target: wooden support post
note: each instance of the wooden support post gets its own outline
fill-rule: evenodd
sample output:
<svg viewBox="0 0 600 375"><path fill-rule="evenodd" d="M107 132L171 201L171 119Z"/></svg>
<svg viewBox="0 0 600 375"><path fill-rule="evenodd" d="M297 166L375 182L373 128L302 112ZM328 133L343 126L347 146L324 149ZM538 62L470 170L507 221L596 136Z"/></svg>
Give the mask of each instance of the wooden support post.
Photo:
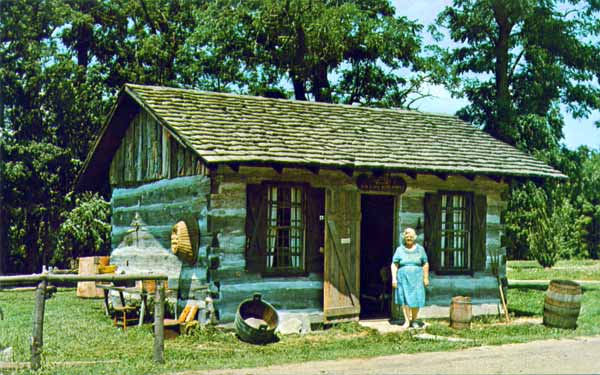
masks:
<svg viewBox="0 0 600 375"><path fill-rule="evenodd" d="M165 293L164 284L161 280L157 280L156 283L157 284L155 294L155 306L154 329L155 333L154 344L154 361L158 363L164 363L164 301Z"/></svg>
<svg viewBox="0 0 600 375"><path fill-rule="evenodd" d="M503 286L499 279L498 281L500 297L501 297L501 302L503 306L506 322L506 323L510 323L510 320L506 302L503 291Z"/></svg>
<svg viewBox="0 0 600 375"><path fill-rule="evenodd" d="M31 340L31 368L35 370L39 369L41 366L41 356L43 344L43 327L45 304L45 297L47 281L44 278L37 286L35 297L35 304L33 324L33 330Z"/></svg>

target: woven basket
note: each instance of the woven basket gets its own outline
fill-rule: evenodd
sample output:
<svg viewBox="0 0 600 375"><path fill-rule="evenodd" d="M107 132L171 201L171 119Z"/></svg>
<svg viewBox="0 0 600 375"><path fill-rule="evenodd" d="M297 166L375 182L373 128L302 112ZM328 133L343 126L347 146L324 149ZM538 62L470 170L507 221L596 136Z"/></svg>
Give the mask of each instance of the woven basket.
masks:
<svg viewBox="0 0 600 375"><path fill-rule="evenodd" d="M171 248L174 254L178 256L181 260L193 265L196 260L196 256L199 240L199 228L196 220L185 219L178 222L173 226L171 236Z"/></svg>

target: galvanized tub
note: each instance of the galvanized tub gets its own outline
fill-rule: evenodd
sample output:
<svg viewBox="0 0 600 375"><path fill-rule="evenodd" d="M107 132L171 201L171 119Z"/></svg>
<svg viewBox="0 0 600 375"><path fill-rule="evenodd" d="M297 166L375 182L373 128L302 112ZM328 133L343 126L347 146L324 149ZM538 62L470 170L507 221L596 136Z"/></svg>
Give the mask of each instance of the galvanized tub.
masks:
<svg viewBox="0 0 600 375"><path fill-rule="evenodd" d="M235 319L235 329L240 339L246 342L254 344L265 344L274 341L275 337L275 331L279 323L279 317L277 312L273 306L262 299L260 293L255 293L253 298L242 301L238 307Z"/></svg>

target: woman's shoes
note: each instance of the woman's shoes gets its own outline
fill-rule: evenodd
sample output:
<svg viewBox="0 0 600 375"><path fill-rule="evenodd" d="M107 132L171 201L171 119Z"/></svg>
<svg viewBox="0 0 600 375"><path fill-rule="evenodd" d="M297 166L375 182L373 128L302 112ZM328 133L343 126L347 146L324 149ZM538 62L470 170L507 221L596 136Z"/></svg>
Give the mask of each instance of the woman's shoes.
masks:
<svg viewBox="0 0 600 375"><path fill-rule="evenodd" d="M411 324L411 328L419 328L422 326L418 323L420 322L414 321L412 321Z"/></svg>

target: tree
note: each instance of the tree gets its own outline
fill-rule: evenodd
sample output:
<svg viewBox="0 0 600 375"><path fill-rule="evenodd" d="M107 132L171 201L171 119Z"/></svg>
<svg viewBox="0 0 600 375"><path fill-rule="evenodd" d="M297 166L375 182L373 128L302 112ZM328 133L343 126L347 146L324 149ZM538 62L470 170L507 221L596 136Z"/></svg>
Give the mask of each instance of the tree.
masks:
<svg viewBox="0 0 600 375"><path fill-rule="evenodd" d="M454 90L454 94L468 97L472 103L460 111L459 116L481 126L493 136L530 152L557 147L562 135L563 120L558 105L565 104L575 117L587 117L591 111L600 109L600 89L594 79L600 75L600 46L597 42L600 31L598 19L600 7L596 1L476 0L455 0L453 7L448 7L438 16L438 24L447 28L453 41L461 45L445 52L445 60L464 83Z"/></svg>
<svg viewBox="0 0 600 375"><path fill-rule="evenodd" d="M311 98L317 101L393 105L399 106L406 103L408 94L418 89L425 77L410 81L399 73L400 68L409 67L419 70L427 63L418 56L421 50L420 25L403 17L395 17L393 8L387 0L366 1L254 0L241 2L234 0L221 0L210 3L204 12L198 13L198 23L204 26L196 30L194 38L200 58L224 62L229 77L235 76L230 66L231 62L240 62L237 85L247 86L254 93L267 89L283 92L282 82L291 82L296 100L307 100Z"/></svg>
<svg viewBox="0 0 600 375"><path fill-rule="evenodd" d="M452 39L459 46L438 52L455 77L448 85L455 95L467 97L472 103L459 111L457 115L481 127L492 135L538 157L563 171L575 180L582 172L580 164L586 157L560 147L564 122L560 110L563 105L577 118L588 117L592 111L600 109L600 89L596 80L600 75L600 46L597 42L600 31L598 19L600 6L596 1L478 0L455 0L452 7L447 7L438 17L438 26L447 28ZM531 245L538 246L546 237L529 236L533 232L523 229L541 225L540 231L557 225L559 206L570 212L570 218L583 225L582 213L583 205L577 203L577 192L585 188L580 184L567 182L562 186L548 183L544 189L543 200L527 186L512 186L509 204L507 225L508 253L518 257L526 256ZM537 223L531 221L531 210L538 206L544 201L546 208L533 217ZM583 254L587 251L570 246L570 250L561 254Z"/></svg>

